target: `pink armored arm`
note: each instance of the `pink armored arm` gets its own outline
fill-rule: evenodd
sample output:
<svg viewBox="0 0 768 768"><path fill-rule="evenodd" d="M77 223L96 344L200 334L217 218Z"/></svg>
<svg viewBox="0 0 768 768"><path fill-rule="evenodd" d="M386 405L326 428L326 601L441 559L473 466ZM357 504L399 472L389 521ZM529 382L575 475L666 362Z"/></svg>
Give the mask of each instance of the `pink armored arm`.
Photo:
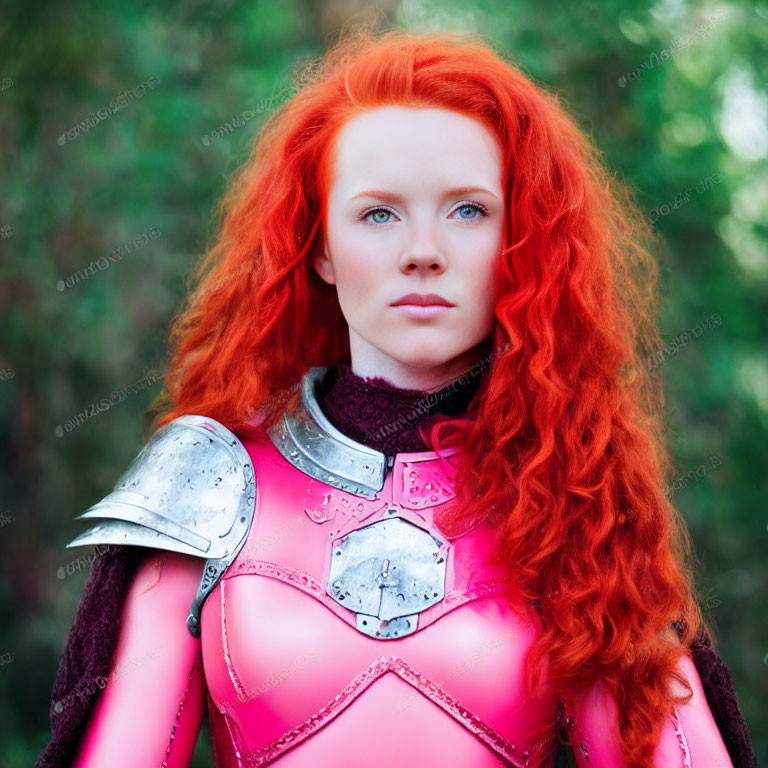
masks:
<svg viewBox="0 0 768 768"><path fill-rule="evenodd" d="M685 675L694 694L687 704L678 704L668 718L655 753L647 764L656 768L734 768L706 700L700 678L692 659L686 655L681 657L678 669ZM570 711L566 707L566 713L569 717L567 728L578 768L597 766L604 768L625 768L626 764L619 754L617 705L604 683L599 680L590 690L578 697ZM686 690L673 679L672 684L674 694L687 694Z"/></svg>
<svg viewBox="0 0 768 768"><path fill-rule="evenodd" d="M107 496L78 517L100 520L66 547L106 544L142 546L153 551L134 574L124 601L112 671L104 683L89 719L74 768L187 768L199 733L206 695L200 636L200 613L203 602L245 541L253 516L256 482L250 457L238 438L218 421L192 414L178 417L156 431Z"/></svg>
<svg viewBox="0 0 768 768"><path fill-rule="evenodd" d="M205 565L199 558L168 551L156 551L139 567L129 587L122 609L120 630L110 677L96 682L103 688L95 704L75 761L74 768L158 768L185 768L189 765L202 721L205 693L200 640L191 635L186 625L187 615Z"/></svg>

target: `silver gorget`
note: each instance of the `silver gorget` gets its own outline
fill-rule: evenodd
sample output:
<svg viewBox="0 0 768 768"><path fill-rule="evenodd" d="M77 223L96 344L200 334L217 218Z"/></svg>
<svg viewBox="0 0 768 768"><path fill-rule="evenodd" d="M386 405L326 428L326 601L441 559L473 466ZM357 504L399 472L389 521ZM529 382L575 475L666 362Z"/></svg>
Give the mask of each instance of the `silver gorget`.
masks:
<svg viewBox="0 0 768 768"><path fill-rule="evenodd" d="M388 460L385 454L355 441L334 427L322 411L317 399L316 388L328 371L328 366L314 366L304 377L301 384L301 398L297 408L284 413L282 419L268 431L270 438L282 455L297 468L306 474L332 486L372 500L383 487Z"/></svg>

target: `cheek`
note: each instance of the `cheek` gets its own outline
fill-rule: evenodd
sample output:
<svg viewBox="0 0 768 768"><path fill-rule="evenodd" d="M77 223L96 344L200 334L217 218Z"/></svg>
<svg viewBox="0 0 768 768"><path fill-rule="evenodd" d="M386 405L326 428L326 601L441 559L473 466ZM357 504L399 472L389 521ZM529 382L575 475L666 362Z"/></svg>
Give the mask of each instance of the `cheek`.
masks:
<svg viewBox="0 0 768 768"><path fill-rule="evenodd" d="M384 276L377 267L378 263L374 255L366 253L358 247L337 252L335 256L335 269L337 290L345 299L347 304L359 306L365 306L381 287L384 281Z"/></svg>
<svg viewBox="0 0 768 768"><path fill-rule="evenodd" d="M472 287L472 293L479 302L493 302L498 289L500 274L500 255L502 247L501 237L490 237L476 252L479 256L468 264L465 273L465 278Z"/></svg>

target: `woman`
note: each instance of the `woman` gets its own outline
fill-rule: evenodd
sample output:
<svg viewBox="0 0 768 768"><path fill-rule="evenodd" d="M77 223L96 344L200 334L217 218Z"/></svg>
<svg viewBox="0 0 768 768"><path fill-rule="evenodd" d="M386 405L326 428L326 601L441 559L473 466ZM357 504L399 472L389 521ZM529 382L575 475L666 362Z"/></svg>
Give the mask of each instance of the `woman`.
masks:
<svg viewBox="0 0 768 768"><path fill-rule="evenodd" d="M188 766L206 703L217 766L403 765L552 766L558 753L581 766L729 766L755 762L728 673L715 654L692 587L690 535L663 491L668 461L660 434L661 390L643 362L660 343L653 319L654 267L644 243L651 233L628 195L602 168L596 152L556 102L479 41L391 32L380 37L352 36L333 49L292 100L271 117L226 198L220 237L198 272L196 289L172 330L173 355L151 440L109 496L86 515L106 519L71 543L118 545L95 565L55 685L49 754L73 755L75 765ZM84 642L97 650L90 673L77 655ZM94 627L120 612L117 632ZM87 689L103 672L99 693Z"/></svg>

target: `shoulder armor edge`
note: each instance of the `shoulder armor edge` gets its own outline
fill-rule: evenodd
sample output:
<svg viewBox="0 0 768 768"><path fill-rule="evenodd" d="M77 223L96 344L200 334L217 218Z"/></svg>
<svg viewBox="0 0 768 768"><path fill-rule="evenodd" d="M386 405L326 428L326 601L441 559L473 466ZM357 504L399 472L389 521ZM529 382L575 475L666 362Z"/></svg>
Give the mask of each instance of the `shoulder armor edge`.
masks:
<svg viewBox="0 0 768 768"><path fill-rule="evenodd" d="M67 544L67 548L100 544L140 546L178 552L206 559L203 577L187 621L191 634L198 636L200 610L203 602L244 544L253 519L256 488L253 464L245 448L235 434L213 418L197 415L184 415L173 420L154 433L117 482L112 492L75 519L101 519L98 523Z"/></svg>

